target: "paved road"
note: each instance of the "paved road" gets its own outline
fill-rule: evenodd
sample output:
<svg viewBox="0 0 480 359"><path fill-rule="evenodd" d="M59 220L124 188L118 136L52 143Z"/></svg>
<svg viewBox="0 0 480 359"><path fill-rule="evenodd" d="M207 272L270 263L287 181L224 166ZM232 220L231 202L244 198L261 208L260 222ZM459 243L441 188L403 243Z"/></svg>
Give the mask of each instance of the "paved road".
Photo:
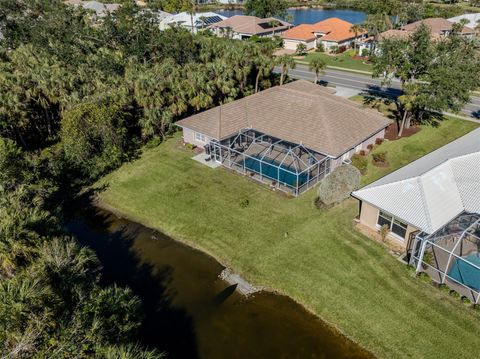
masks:
<svg viewBox="0 0 480 359"><path fill-rule="evenodd" d="M382 87L380 79L373 79L367 75L352 73L344 71L332 70L328 69L325 75L320 75L320 80L334 85L348 88L364 92L376 93L380 93L392 96L397 96L401 93L399 81L395 80L392 82L388 88ZM306 65L297 64L296 69L289 71L289 76L296 79L314 80L314 74L309 71ZM471 102L464 107L462 113L476 118L480 118L480 97L472 97Z"/></svg>

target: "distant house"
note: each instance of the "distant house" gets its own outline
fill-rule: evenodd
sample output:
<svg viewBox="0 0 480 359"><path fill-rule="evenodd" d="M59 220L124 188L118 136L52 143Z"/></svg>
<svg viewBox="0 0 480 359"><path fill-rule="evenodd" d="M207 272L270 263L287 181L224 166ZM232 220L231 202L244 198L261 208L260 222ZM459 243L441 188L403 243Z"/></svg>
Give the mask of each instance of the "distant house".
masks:
<svg viewBox="0 0 480 359"><path fill-rule="evenodd" d="M469 21L464 25L467 27L475 30L479 25L480 23L480 13L475 13L471 14L465 14L458 16L450 18L447 20L453 23L460 23L460 21L464 20Z"/></svg>
<svg viewBox="0 0 480 359"><path fill-rule="evenodd" d="M352 196L358 199L360 204L359 224L377 233L384 225L388 230L388 239L408 252L409 262L417 268L417 273L426 271L437 283L445 283L478 304L480 299L480 130L479 128L382 178L352 193Z"/></svg>
<svg viewBox="0 0 480 359"><path fill-rule="evenodd" d="M351 29L353 24L338 18L329 18L329 19L321 21L315 24L301 24L283 33L282 37L284 40L284 48L290 50L296 50L298 44L304 44L308 50L314 49L319 43L323 44L325 51L329 51L333 48L342 46L349 47L353 44L353 41L363 38L366 34L366 32L361 32L356 35Z"/></svg>
<svg viewBox="0 0 480 359"><path fill-rule="evenodd" d="M378 44L388 39L398 39L403 40L407 39L424 23L430 30L432 39L439 40L447 36L452 33L454 22L441 18L430 18L427 19L408 24L398 29L388 30L379 34L377 38ZM371 50L375 39L372 35L370 37L363 39L359 49L361 53L364 49ZM461 36L470 37L474 36L475 31L467 26L462 29Z"/></svg>
<svg viewBox="0 0 480 359"><path fill-rule="evenodd" d="M349 160L351 156L384 136L385 129L392 121L372 110L363 109L353 102L335 95L332 90L304 80L300 80L284 85L271 88L258 93L203 112L177 122L178 126L182 128L184 142L203 148L209 161L217 163L281 190L297 196L309 189L336 167Z"/></svg>
<svg viewBox="0 0 480 359"><path fill-rule="evenodd" d="M99 1L92 1L72 0L68 0L64 2L65 4L77 7L79 6L89 11L93 12L97 18L101 18L113 13L119 9L120 4L112 3L111 4L98 2Z"/></svg>
<svg viewBox="0 0 480 359"><path fill-rule="evenodd" d="M260 18L253 16L236 15L209 26L209 27L218 37L227 37L235 39L247 39L253 36L266 37L271 37L274 35L280 35L293 26L287 22L273 18Z"/></svg>
<svg viewBox="0 0 480 359"><path fill-rule="evenodd" d="M160 30L164 30L176 26L185 28L194 33L196 33L200 30L208 29L208 26L221 21L227 19L226 17L213 12L209 12L197 13L191 14L187 12L183 12L181 13L169 16L160 21Z"/></svg>
<svg viewBox="0 0 480 359"><path fill-rule="evenodd" d="M427 26L431 31L432 35L436 36L444 37L450 35L453 29L454 22L441 18L429 18L402 26L401 30L405 31L414 32L423 24ZM464 26L461 32L461 35L467 37L472 37L475 33L474 29Z"/></svg>

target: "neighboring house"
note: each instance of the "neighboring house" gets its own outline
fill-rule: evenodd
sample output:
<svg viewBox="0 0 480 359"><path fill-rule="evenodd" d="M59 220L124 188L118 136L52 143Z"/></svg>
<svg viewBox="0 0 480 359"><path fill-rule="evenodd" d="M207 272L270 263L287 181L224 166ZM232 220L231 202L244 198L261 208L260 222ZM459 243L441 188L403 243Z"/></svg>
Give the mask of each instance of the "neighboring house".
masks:
<svg viewBox="0 0 480 359"><path fill-rule="evenodd" d="M200 30L206 29L213 24L221 21L227 19L226 17L213 12L208 12L191 14L187 12L183 12L178 14L172 15L165 18L160 22L160 30L164 30L176 26L183 27L194 33L196 33Z"/></svg>
<svg viewBox="0 0 480 359"><path fill-rule="evenodd" d="M119 9L120 5L115 3L107 4L96 1L90 1L72 0L68 0L64 2L65 4L77 7L80 6L86 10L94 12L97 18L101 18L113 13Z"/></svg>
<svg viewBox="0 0 480 359"><path fill-rule="evenodd" d="M360 32L355 37L355 33L351 31L352 24L338 18L329 18L329 19L321 21L315 24L301 24L285 32L282 36L284 40L284 48L290 50L296 50L299 44L304 44L307 48L309 50L316 48L317 44L322 43L326 51L330 51L332 48L344 46L349 47L357 40L363 38L366 34L366 32Z"/></svg>
<svg viewBox="0 0 480 359"><path fill-rule="evenodd" d="M401 30L405 31L414 32L423 24L430 28L432 35L437 35L441 37L445 37L451 34L453 28L454 22L441 18L429 18L402 26ZM474 29L464 26L461 32L461 35L467 37L472 37L475 33Z"/></svg>
<svg viewBox="0 0 480 359"><path fill-rule="evenodd" d="M363 39L359 48L360 54L365 49L370 51L373 47L375 40L379 43L389 39L393 39L406 40L418 29L421 24L426 24L431 31L432 40L440 40L451 34L454 23L442 18L430 18L424 20L418 21L404 26L400 29L393 29L380 33L376 39L373 36ZM474 36L475 31L465 26L462 30L462 36L469 37Z"/></svg>
<svg viewBox="0 0 480 359"><path fill-rule="evenodd" d="M464 20L469 21L464 25L470 28L476 30L478 27L480 23L480 13L475 13L471 14L466 14L454 17L448 19L448 21L455 23L460 23L460 21Z"/></svg>
<svg viewBox="0 0 480 359"><path fill-rule="evenodd" d="M384 218L388 220L394 217L390 235L391 239L407 249L411 233L421 231L430 234L435 232L464 211L480 213L480 128L442 147L351 194L361 202L359 219L361 224L375 230L385 223Z"/></svg>
<svg viewBox="0 0 480 359"><path fill-rule="evenodd" d="M209 26L209 27L218 37L226 37L236 39L247 39L253 36L266 37L271 37L274 35L280 35L293 26L287 22L273 18L260 18L253 16L236 15Z"/></svg>
<svg viewBox="0 0 480 359"><path fill-rule="evenodd" d="M360 201L359 224L378 232L382 226L386 225L390 231L388 238L409 253L409 263L417 267L417 272L425 271L437 282L446 284L478 303L480 296L480 142L480 128L395 171L351 194Z"/></svg>
<svg viewBox="0 0 480 359"><path fill-rule="evenodd" d="M281 86L274 87L244 98L203 112L177 122L182 129L184 142L204 148L211 160L250 176L296 196L309 189L337 166L350 159L353 154L374 143L376 139L384 137L385 128L392 122L375 111L364 109L353 102L335 95L332 90L304 80L300 80Z"/></svg>

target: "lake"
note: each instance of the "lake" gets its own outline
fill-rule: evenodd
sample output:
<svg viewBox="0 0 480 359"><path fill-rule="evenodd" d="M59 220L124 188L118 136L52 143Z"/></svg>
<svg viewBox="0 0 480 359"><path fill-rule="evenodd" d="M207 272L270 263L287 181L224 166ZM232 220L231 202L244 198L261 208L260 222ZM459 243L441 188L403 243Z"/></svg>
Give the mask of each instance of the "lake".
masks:
<svg viewBox="0 0 480 359"><path fill-rule="evenodd" d="M366 14L360 11L344 9L327 9L314 8L310 9L289 9L288 14L292 17L294 26L304 23L312 24L332 17L336 17L355 24L364 22L366 18ZM244 13L242 9L232 10L222 10L224 9L214 11L224 16L229 17L236 15L243 15Z"/></svg>
<svg viewBox="0 0 480 359"><path fill-rule="evenodd" d="M66 223L66 229L82 243L95 251L103 267L102 283L107 284L116 283L123 286L128 286L141 298L146 315L139 339L142 344L166 350L171 358L298 358L373 359L372 355L344 337L289 298L269 292L258 292L247 298L240 294L235 287L220 279L219 275L224 267L213 258L199 251L171 239L163 234L96 208L86 205Z"/></svg>

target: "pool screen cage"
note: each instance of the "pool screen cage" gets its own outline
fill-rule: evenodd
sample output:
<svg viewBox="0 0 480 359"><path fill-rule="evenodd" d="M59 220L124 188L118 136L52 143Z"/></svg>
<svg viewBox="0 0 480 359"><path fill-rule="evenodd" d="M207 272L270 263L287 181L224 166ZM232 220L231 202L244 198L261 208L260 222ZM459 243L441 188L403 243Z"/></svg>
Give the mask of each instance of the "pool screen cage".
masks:
<svg viewBox="0 0 480 359"><path fill-rule="evenodd" d="M206 151L212 159L223 165L255 180L268 184L272 187L297 196L311 188L330 172L330 158L307 148L301 144L295 144L263 133L252 129L243 129L237 134L220 141L213 140L206 146Z"/></svg>
<svg viewBox="0 0 480 359"><path fill-rule="evenodd" d="M414 241L410 258L410 264L416 267L417 274L424 272L428 274L435 282L446 285L471 301L476 305L480 304L480 214L463 213L457 217L439 230L430 235L423 232L417 234Z"/></svg>

